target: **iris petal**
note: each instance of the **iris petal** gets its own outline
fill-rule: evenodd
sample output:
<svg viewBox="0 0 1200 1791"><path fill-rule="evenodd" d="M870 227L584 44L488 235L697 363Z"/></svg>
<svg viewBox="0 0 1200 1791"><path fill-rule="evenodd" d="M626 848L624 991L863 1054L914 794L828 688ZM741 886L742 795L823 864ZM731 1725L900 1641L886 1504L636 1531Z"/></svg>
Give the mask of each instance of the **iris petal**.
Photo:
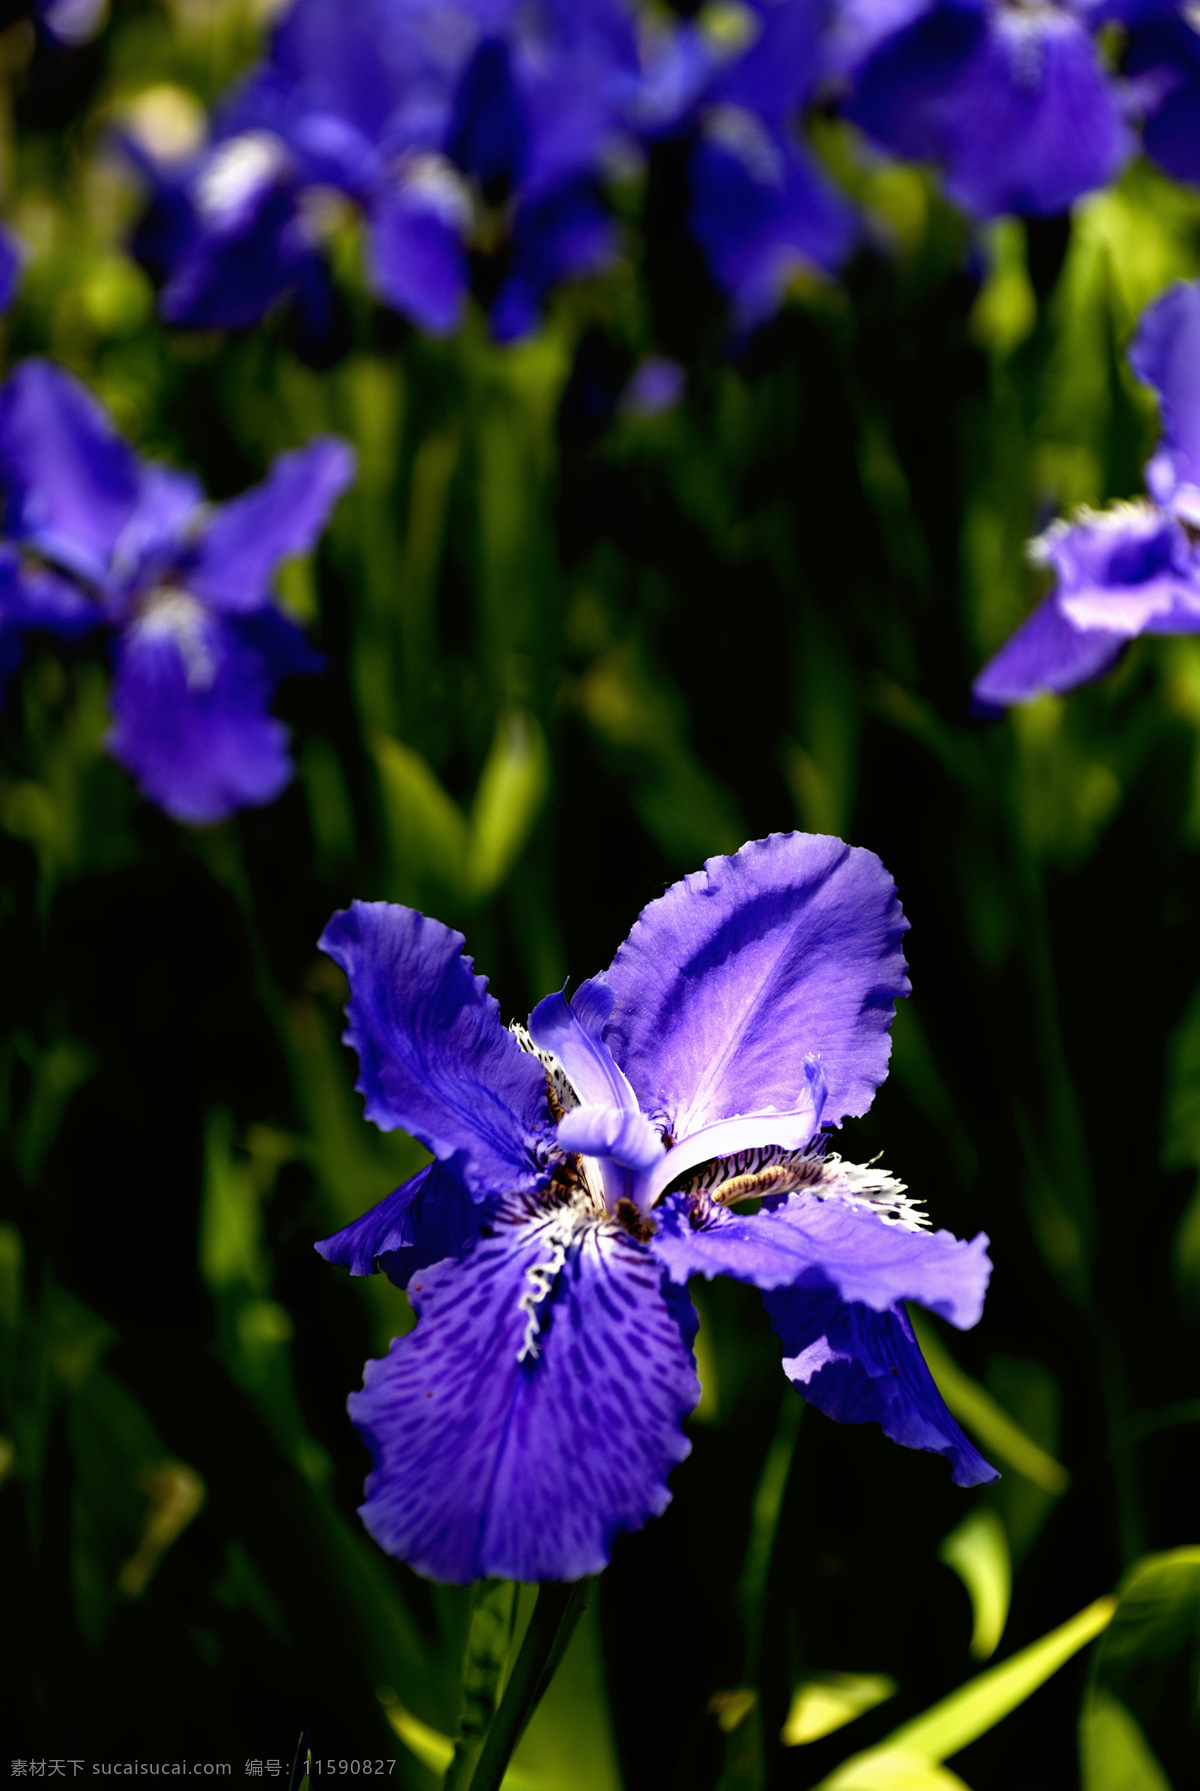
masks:
<svg viewBox="0 0 1200 1791"><path fill-rule="evenodd" d="M680 1425L700 1394L690 1348L696 1322L687 1299L664 1298L660 1270L643 1249L619 1232L589 1227L572 1243L556 1242L553 1222L499 1224L463 1261L444 1261L413 1276L408 1293L419 1317L415 1330L395 1342L386 1360L368 1363L363 1392L351 1396L350 1413L371 1450L374 1466L361 1516L379 1545L435 1579L459 1583L490 1575L526 1581L579 1578L605 1566L617 1534L641 1525L670 1502L667 1474L690 1450Z"/></svg>
<svg viewBox="0 0 1200 1791"><path fill-rule="evenodd" d="M616 999L603 1035L649 1118L666 1120L676 1139L686 1139L710 1122L771 1109L792 1113L808 1101L808 1061L818 1055L827 1079L826 1120L864 1112L886 1071L894 1001L909 988L899 939L906 927L891 879L875 855L825 836L791 833L749 843L732 857L715 858L647 906L600 981Z"/></svg>
<svg viewBox="0 0 1200 1791"><path fill-rule="evenodd" d="M878 1312L867 1305L845 1302L815 1275L808 1284L765 1296L768 1315L783 1344L785 1372L807 1401L840 1423L878 1422L887 1435L904 1446L942 1453L952 1462L954 1483L963 1486L985 1484L999 1477L969 1441L950 1414L928 1370L902 1305Z"/></svg>
<svg viewBox="0 0 1200 1791"><path fill-rule="evenodd" d="M980 1317L991 1268L985 1233L963 1242L948 1232L911 1229L883 1219L864 1203L802 1191L768 1201L757 1214L737 1212L713 1203L697 1224L687 1196L668 1196L655 1210L657 1229L649 1245L675 1282L684 1283L691 1274L727 1274L768 1291L793 1284L814 1269L844 1298L883 1312L905 1298L925 1306L960 1328L971 1328Z"/></svg>
<svg viewBox="0 0 1200 1791"><path fill-rule="evenodd" d="M319 944L344 969L351 983L346 1040L360 1059L359 1091L366 1097L365 1114L384 1129L407 1129L440 1159L448 1160L476 1198L536 1188L547 1180L545 1165L553 1138L547 1105L545 1073L539 1060L523 1050L500 1022L497 1004L462 952L463 936L399 904L357 902L331 919Z"/></svg>

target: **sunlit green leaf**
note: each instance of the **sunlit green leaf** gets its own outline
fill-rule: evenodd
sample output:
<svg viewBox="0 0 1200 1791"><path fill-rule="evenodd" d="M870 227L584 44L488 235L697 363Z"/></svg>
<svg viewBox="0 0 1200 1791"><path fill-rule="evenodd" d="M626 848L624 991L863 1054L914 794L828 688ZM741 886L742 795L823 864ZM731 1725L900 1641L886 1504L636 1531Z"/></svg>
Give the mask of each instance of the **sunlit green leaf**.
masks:
<svg viewBox="0 0 1200 1791"><path fill-rule="evenodd" d="M795 1688L781 1735L785 1747L805 1745L832 1733L895 1695L897 1683L887 1675L829 1672L804 1680Z"/></svg>
<svg viewBox="0 0 1200 1791"><path fill-rule="evenodd" d="M1070 1620L999 1665L984 1672L921 1715L902 1725L879 1745L845 1763L823 1781L821 1791L866 1791L869 1786L908 1782L886 1776L889 1771L912 1771L915 1762L934 1767L981 1737L1013 1711L1110 1623L1117 1600L1108 1597L1095 1601Z"/></svg>
<svg viewBox="0 0 1200 1791"><path fill-rule="evenodd" d="M464 875L465 888L472 900L485 901L503 884L527 841L545 798L548 779L548 761L544 737L535 719L526 712L512 711L500 718L492 748L484 765L471 810Z"/></svg>
<svg viewBox="0 0 1200 1791"><path fill-rule="evenodd" d="M998 1645L1007 1621L1012 1589L1012 1564L1006 1532L1000 1517L988 1507L979 1507L970 1513L943 1541L939 1550L939 1559L956 1572L964 1584L971 1602L974 1624L970 1647L971 1655L980 1660L990 1658Z"/></svg>
<svg viewBox="0 0 1200 1791"><path fill-rule="evenodd" d="M988 1392L958 1367L928 1321L916 1312L909 1313L923 1353L937 1386L952 1413L973 1435L984 1451L1050 1494L1061 1495L1069 1484L1068 1472L1020 1428Z"/></svg>
<svg viewBox="0 0 1200 1791"><path fill-rule="evenodd" d="M1135 1718L1115 1696L1102 1690L1091 1692L1085 1701L1080 1720L1080 1766L1083 1791L1172 1791L1170 1784Z"/></svg>

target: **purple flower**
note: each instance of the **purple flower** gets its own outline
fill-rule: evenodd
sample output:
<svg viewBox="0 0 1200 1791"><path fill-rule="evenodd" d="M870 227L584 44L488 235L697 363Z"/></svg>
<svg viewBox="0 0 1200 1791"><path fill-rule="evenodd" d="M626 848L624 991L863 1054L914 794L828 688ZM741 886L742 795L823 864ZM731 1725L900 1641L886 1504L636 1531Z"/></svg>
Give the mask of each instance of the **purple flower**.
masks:
<svg viewBox="0 0 1200 1791"><path fill-rule="evenodd" d="M634 115L648 141L682 137L688 145L688 226L741 326L759 323L777 308L788 277L800 267L835 272L853 248L858 233L854 213L797 137L796 126L823 73L822 12L815 0L753 0L734 15L742 23L730 41L687 22L652 44Z"/></svg>
<svg viewBox="0 0 1200 1791"><path fill-rule="evenodd" d="M616 231L600 198L599 174L620 136L620 111L637 75L632 22L619 0L543 0L533 8L510 0L298 0L275 28L266 60L223 108L213 143L183 171L156 167L133 145L134 158L152 183L150 222L138 238L149 262L164 276L163 315L177 324L235 327L251 322L285 294L296 295L311 321L330 305L323 243L347 203L365 220L367 268L379 296L429 331L445 334L461 322L476 259L485 262L494 333L507 338L530 330L548 290L559 280L593 270L613 251Z"/></svg>
<svg viewBox="0 0 1200 1791"><path fill-rule="evenodd" d="M268 713L275 685L287 672L319 669L321 656L274 604L270 582L281 560L311 549L333 504L353 476L353 452L336 438L317 438L300 451L279 456L264 484L220 507L209 506L192 475L139 459L115 431L103 408L81 383L47 361L31 360L20 363L0 390L0 485L6 497L0 563L0 642L36 628L69 637L99 630L109 640L114 668L110 752L133 774L144 794L178 820L202 824L222 820L239 807L271 801L292 777L285 727Z"/></svg>
<svg viewBox="0 0 1200 1791"><path fill-rule="evenodd" d="M1145 470L1151 498L1113 505L1103 513L1085 511L1072 523L1057 522L1031 546L1035 560L1051 568L1056 580L1050 592L975 680L972 693L979 708L990 712L1048 691L1063 692L1109 671L1130 639L1140 634L1200 633L1200 555L1196 546L1200 523L1200 282L1177 284L1146 311L1128 356L1136 373L1159 393L1163 427L1161 444Z"/></svg>
<svg viewBox="0 0 1200 1791"><path fill-rule="evenodd" d="M1093 32L1099 20L1085 3L1013 6L1001 0L928 0L922 5L863 5L847 10L838 41L843 60L859 64L845 108L847 115L881 145L904 157L940 164L950 194L978 217L1006 214L1049 215L1065 210L1078 196L1110 181L1132 148L1116 83L1106 74Z"/></svg>
<svg viewBox="0 0 1200 1791"><path fill-rule="evenodd" d="M826 1151L828 1128L865 1111L886 1071L893 1004L908 988L900 941L905 925L892 882L875 855L823 836L787 834L752 843L678 883L645 909L606 973L536 1006L527 1027L505 1028L457 933L405 907L360 903L334 916L320 943L350 978L347 1041L358 1053L367 1116L385 1129L406 1128L431 1150L434 1161L357 1222L317 1248L358 1275L381 1268L410 1295L418 1324L367 1371L349 1409L374 1458L362 1517L379 1545L440 1581L572 1579L601 1569L619 1533L639 1526L669 1503L667 1474L689 1451L681 1423L697 1399L689 1276L728 1274L763 1289L789 1377L809 1401L844 1422L877 1421L896 1441L948 1455L959 1485L995 1478L944 1408L915 1341L902 1302L914 1299L963 1328L978 1321L990 1267L982 1234L969 1244L931 1230L891 1176Z"/></svg>
<svg viewBox="0 0 1200 1791"><path fill-rule="evenodd" d="M1148 2L1134 7L1124 68L1145 108L1143 134L1146 150L1168 173L1180 180L1200 184L1200 135L1195 124L1200 110L1200 36L1193 12L1181 5Z"/></svg>

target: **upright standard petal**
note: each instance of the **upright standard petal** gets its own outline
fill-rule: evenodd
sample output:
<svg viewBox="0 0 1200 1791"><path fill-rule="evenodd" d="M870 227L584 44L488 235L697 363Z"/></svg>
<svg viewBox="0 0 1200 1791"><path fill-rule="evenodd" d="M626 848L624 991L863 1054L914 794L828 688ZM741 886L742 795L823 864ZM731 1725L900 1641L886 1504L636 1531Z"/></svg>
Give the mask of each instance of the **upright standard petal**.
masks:
<svg viewBox="0 0 1200 1791"><path fill-rule="evenodd" d="M1128 355L1135 373L1159 393L1163 430L1162 444L1147 468L1147 483L1154 497L1193 524L1200 525L1200 281L1178 282L1145 311Z"/></svg>
<svg viewBox="0 0 1200 1791"><path fill-rule="evenodd" d="M429 1163L357 1221L314 1246L320 1255L357 1276L373 1274L382 1269L395 1284L403 1288L416 1270L451 1256L459 1256L479 1237L486 1210L472 1198L445 1163Z"/></svg>
<svg viewBox="0 0 1200 1791"><path fill-rule="evenodd" d="M681 1196L668 1196L654 1211L657 1228L649 1246L675 1282L682 1284L693 1274L727 1274L768 1291L793 1284L816 1271L844 1298L884 1312L902 1299L919 1303L961 1328L970 1328L979 1321L991 1269L985 1233L966 1243L945 1231L932 1232L891 1222L854 1199L800 1192L768 1200L757 1214L737 1212L714 1202L697 1214Z"/></svg>
<svg viewBox="0 0 1200 1791"><path fill-rule="evenodd" d="M1100 628L1081 629L1073 625L1063 613L1055 593L1044 598L1026 621L987 663L972 685L973 702L982 713L1001 711L1013 703L1029 701L1046 692L1061 693L1102 676L1113 667L1128 643L1128 635L1116 630Z"/></svg>
<svg viewBox="0 0 1200 1791"><path fill-rule="evenodd" d="M221 507L210 522L198 546L195 564L188 577L189 587L216 609L231 612L259 609L270 600L270 578L283 559L310 551L326 524L332 507L354 477L355 457L350 445L334 437L317 437L300 450L277 456L264 483Z"/></svg>
<svg viewBox="0 0 1200 1791"><path fill-rule="evenodd" d="M116 432L105 410L81 382L46 360L34 359L20 362L0 389L0 481L5 497L4 533L37 549L42 555L99 586L105 584L113 549L135 506L140 485L137 458Z"/></svg>
<svg viewBox="0 0 1200 1791"><path fill-rule="evenodd" d="M608 970L598 979L616 999L603 1036L636 1091L642 1111L682 1139L709 1122L771 1108L792 1111L811 1103L809 1059L818 1059L826 1077L825 1119L834 1123L865 1111L886 1072L894 1003L909 990L900 941L906 926L891 879L875 854L826 836L791 833L747 844L733 857L712 859L645 909Z"/></svg>
<svg viewBox="0 0 1200 1791"><path fill-rule="evenodd" d="M277 643L250 625L258 618L217 618L186 593L168 592L123 632L118 645L111 701L114 723L107 742L110 753L134 775L145 795L177 820L196 825L219 823L240 808L272 801L292 778L287 729L269 714L270 698L281 669L279 657L284 650L306 662L312 654L302 635L281 617L274 618L283 641Z"/></svg>
<svg viewBox="0 0 1200 1791"><path fill-rule="evenodd" d="M476 1198L532 1189L548 1181L548 1151L553 1142L545 1073L539 1059L523 1050L501 1023L496 1002L463 954L464 936L399 904L357 902L333 918L318 943L344 969L351 986L345 1041L358 1053L366 1116L386 1130L402 1128L412 1133L463 1180Z"/></svg>
<svg viewBox="0 0 1200 1791"><path fill-rule="evenodd" d="M867 1305L846 1302L814 1276L812 1286L804 1285L765 1296L770 1321L782 1341L785 1373L805 1399L834 1420L844 1423L877 1422L888 1436L902 1445L943 1454L951 1461L955 1485L970 1486L995 1481L999 1476L971 1444L948 1411L926 1365L902 1305L878 1312Z"/></svg>
<svg viewBox="0 0 1200 1791"><path fill-rule="evenodd" d="M660 1269L640 1246L613 1228L562 1229L554 1212L530 1219L518 1215L497 1223L462 1261L444 1261L413 1276L408 1291L419 1321L383 1361L368 1363L363 1390L348 1405L374 1459L361 1516L378 1544L429 1577L457 1584L490 1575L526 1581L575 1579L601 1570L617 1536L662 1512L670 1498L666 1475L690 1451L681 1423L700 1395L690 1348L696 1322L687 1299L664 1297Z"/></svg>

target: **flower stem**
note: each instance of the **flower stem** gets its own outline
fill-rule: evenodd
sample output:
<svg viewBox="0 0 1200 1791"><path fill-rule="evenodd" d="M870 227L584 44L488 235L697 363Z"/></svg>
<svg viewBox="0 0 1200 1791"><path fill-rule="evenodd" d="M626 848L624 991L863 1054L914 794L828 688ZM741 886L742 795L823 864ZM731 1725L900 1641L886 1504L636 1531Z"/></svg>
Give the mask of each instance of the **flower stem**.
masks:
<svg viewBox="0 0 1200 1791"><path fill-rule="evenodd" d="M501 1702L484 1741L473 1776L469 1779L469 1791L499 1791L513 1752L529 1720L553 1678L575 1628L586 1607L595 1579L587 1579L572 1583L542 1582L537 1601Z"/></svg>
<svg viewBox="0 0 1200 1791"><path fill-rule="evenodd" d="M443 1782L443 1791L463 1791L469 1786L498 1703L504 1667L512 1645L516 1615L517 1589L512 1581L488 1579L476 1586L464 1658L460 1713L454 1753Z"/></svg>

